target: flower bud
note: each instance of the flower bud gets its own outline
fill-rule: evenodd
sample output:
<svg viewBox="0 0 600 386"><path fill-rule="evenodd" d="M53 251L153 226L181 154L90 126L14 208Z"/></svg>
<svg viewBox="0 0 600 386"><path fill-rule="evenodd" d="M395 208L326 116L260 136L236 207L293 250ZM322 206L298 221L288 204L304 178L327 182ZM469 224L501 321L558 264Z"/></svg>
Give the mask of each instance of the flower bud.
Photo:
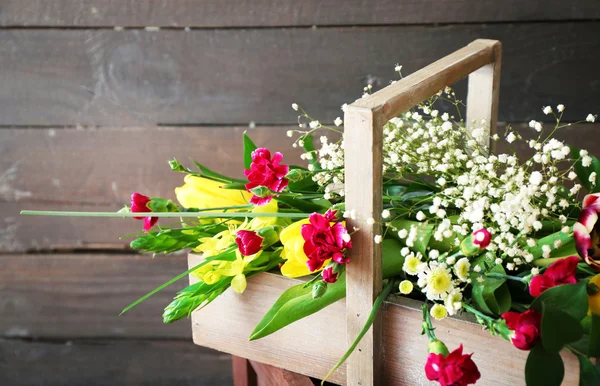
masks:
<svg viewBox="0 0 600 386"><path fill-rule="evenodd" d="M240 253L244 256L250 256L258 253L261 249L263 238L253 231L243 230L238 230L237 235L235 241L238 246Z"/></svg>
<svg viewBox="0 0 600 386"><path fill-rule="evenodd" d="M461 253L465 256L472 256L477 254L481 251L485 249L489 245L491 240L491 236L490 232L486 229L480 229L467 237L462 241L460 245Z"/></svg>
<svg viewBox="0 0 600 386"><path fill-rule="evenodd" d="M257 187L250 189L250 192L254 194L256 196L262 198L264 198L272 196L273 194L269 188L262 186L257 186Z"/></svg>
<svg viewBox="0 0 600 386"><path fill-rule="evenodd" d="M428 347L428 353L439 354L443 354L441 355L446 356L450 353L446 345L441 341L436 339L429 342Z"/></svg>
<svg viewBox="0 0 600 386"><path fill-rule="evenodd" d="M321 297L326 293L327 289L327 285L324 281L319 281L313 285L312 290L312 297L313 299L317 299Z"/></svg>
<svg viewBox="0 0 600 386"><path fill-rule="evenodd" d="M302 180L311 175L311 172L307 170L296 168L294 168L289 170L289 171L285 176L285 178L291 182L298 182Z"/></svg>
<svg viewBox="0 0 600 386"><path fill-rule="evenodd" d="M259 236L263 238L262 245L263 249L268 247L274 244L279 241L279 235L282 228L278 226L270 226L258 230L257 233Z"/></svg>
<svg viewBox="0 0 600 386"><path fill-rule="evenodd" d="M327 283L334 283L337 281L338 277L338 273L335 272L333 266L329 266L322 271L322 277L324 282Z"/></svg>

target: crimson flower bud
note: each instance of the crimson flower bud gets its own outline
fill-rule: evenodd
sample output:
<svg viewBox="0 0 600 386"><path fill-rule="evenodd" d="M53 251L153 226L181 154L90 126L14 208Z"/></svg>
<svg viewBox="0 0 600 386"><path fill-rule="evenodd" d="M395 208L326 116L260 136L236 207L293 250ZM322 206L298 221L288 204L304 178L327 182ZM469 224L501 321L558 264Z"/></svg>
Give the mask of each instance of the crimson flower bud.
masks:
<svg viewBox="0 0 600 386"><path fill-rule="evenodd" d="M243 256L249 256L258 253L261 249L263 238L259 236L256 232L252 231L244 230L238 230L235 241L238 246L239 250Z"/></svg>

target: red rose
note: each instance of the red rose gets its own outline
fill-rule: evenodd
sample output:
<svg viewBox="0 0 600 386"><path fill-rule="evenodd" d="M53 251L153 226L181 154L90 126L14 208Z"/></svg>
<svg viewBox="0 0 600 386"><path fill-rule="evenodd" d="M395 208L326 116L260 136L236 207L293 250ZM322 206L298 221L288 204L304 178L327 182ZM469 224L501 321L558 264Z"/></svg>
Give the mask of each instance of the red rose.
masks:
<svg viewBox="0 0 600 386"><path fill-rule="evenodd" d="M244 186L249 192L253 189L259 186L265 187L274 192L281 192L287 186L289 182L285 177L289 170L289 165L280 165L283 156L280 152L275 153L272 159L270 151L265 148L257 148L251 153L252 161L250 168L244 171L244 175L247 176L249 183ZM261 197L253 196L249 202L258 205L262 205L271 201L272 196Z"/></svg>
<svg viewBox="0 0 600 386"><path fill-rule="evenodd" d="M529 350L535 346L540 341L541 327L541 314L534 310L528 310L520 314L516 312L506 312L501 315L506 322L509 329L515 331L511 339L514 346L522 350Z"/></svg>
<svg viewBox="0 0 600 386"><path fill-rule="evenodd" d="M543 274L534 276L531 280L529 286L529 291L532 296L537 297L542 294L545 290L559 285L568 284L573 284L577 282L575 275L578 262L581 260L576 256L571 256L566 258L558 260L553 263L545 270Z"/></svg>
<svg viewBox="0 0 600 386"><path fill-rule="evenodd" d="M310 224L306 224L302 225L301 232L302 236L305 241L303 249L308 259L307 264L310 271L312 272L321 268L326 260L332 259L339 264L346 264L349 260L344 253L353 246L345 226L339 221L330 226L330 221L335 218L335 212L329 211L324 216L315 212L309 216Z"/></svg>
<svg viewBox="0 0 600 386"><path fill-rule="evenodd" d="M425 369L426 377L430 380L439 382L441 386L464 386L475 383L481 377L476 365L471 358L472 354L462 355L463 348L462 343L457 349L450 353L445 358L443 354L430 353L425 364Z"/></svg>
<svg viewBox="0 0 600 386"><path fill-rule="evenodd" d="M235 241L238 246L239 250L243 256L249 256L258 253L261 249L263 238L259 236L256 232L252 231L244 230L238 230L237 232Z"/></svg>
<svg viewBox="0 0 600 386"><path fill-rule="evenodd" d="M151 210L148 206L148 204L151 200L150 197L143 195L136 192L131 195L131 213L138 213L151 212ZM144 231L150 230L158 221L158 217L134 217L134 219L140 220L144 220Z"/></svg>
<svg viewBox="0 0 600 386"><path fill-rule="evenodd" d="M325 283L329 283L331 284L336 282L338 278L338 274L337 273L333 271L333 267L328 267L322 271L322 276L323 280Z"/></svg>
<svg viewBox="0 0 600 386"><path fill-rule="evenodd" d="M483 228L473 233L473 244L477 245L481 249L485 249L490 244L491 240L491 234L487 229Z"/></svg>

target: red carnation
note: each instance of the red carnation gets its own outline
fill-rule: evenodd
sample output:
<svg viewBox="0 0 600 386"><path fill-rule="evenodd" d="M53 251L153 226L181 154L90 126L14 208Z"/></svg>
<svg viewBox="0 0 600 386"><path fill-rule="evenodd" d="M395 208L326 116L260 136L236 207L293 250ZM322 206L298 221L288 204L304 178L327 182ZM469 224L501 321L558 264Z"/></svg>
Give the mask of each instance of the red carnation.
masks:
<svg viewBox="0 0 600 386"><path fill-rule="evenodd" d="M338 278L338 274L337 273L333 271L333 267L328 267L322 271L322 276L323 280L325 283L329 283L331 284L336 282Z"/></svg>
<svg viewBox="0 0 600 386"><path fill-rule="evenodd" d="M238 230L235 241L238 246L239 250L243 256L249 256L258 253L261 249L263 238L259 236L256 232L252 231L244 230Z"/></svg>
<svg viewBox="0 0 600 386"><path fill-rule="evenodd" d="M302 236L305 241L303 249L308 258L307 264L310 271L312 272L321 268L326 261L330 259L339 264L346 264L350 260L345 256L346 249L352 248L352 244L345 226L339 221L330 226L330 221L335 218L335 212L329 211L324 215L316 213L311 214L309 218L310 223L302 225L301 232Z"/></svg>
<svg viewBox="0 0 600 386"><path fill-rule="evenodd" d="M528 310L522 313L514 312L506 312L501 315L506 322L509 329L515 331L511 339L514 346L522 350L530 350L538 343L541 337L541 314L534 310Z"/></svg>
<svg viewBox="0 0 600 386"><path fill-rule="evenodd" d="M131 213L138 213L151 212L151 210L148 206L148 204L151 200L150 197L143 195L136 192L131 195ZM134 219L140 220L144 220L144 231L150 230L158 221L158 217L134 217Z"/></svg>
<svg viewBox="0 0 600 386"><path fill-rule="evenodd" d="M259 186L265 187L274 192L282 192L289 182L285 177L290 169L288 165L279 164L284 156L280 153L276 152L271 160L271 152L265 148L257 148L251 153L252 161L250 168L244 171L244 175L248 177L249 184L244 185L249 192L253 189ZM260 197L254 195L249 202L258 205L262 205L270 202L273 196Z"/></svg>
<svg viewBox="0 0 600 386"><path fill-rule="evenodd" d="M529 291L532 296L537 297L543 293L547 289L560 285L567 284L573 284L577 282L575 275L578 263L580 259L576 256L571 256L566 258L558 260L553 263L545 270L543 274L537 275L532 278L529 285Z"/></svg>
<svg viewBox="0 0 600 386"><path fill-rule="evenodd" d="M483 228L473 233L473 244L477 245L481 249L485 249L490 244L491 240L491 234L487 229Z"/></svg>
<svg viewBox="0 0 600 386"><path fill-rule="evenodd" d="M463 348L462 343L457 349L447 355L445 358L443 354L430 353L425 364L425 372L428 379L432 381L438 381L441 386L464 386L475 383L481 377L476 365L471 358L472 354L462 354Z"/></svg>

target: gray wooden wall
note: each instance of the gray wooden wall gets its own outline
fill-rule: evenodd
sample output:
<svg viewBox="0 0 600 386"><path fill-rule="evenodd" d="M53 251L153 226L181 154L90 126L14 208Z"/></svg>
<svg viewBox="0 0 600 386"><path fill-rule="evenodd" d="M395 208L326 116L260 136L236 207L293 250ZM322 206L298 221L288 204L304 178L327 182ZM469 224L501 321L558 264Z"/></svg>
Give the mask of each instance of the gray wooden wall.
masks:
<svg viewBox="0 0 600 386"><path fill-rule="evenodd" d="M369 81L378 89L394 78L393 65L401 62L407 75L479 37L503 40L504 52L499 120L516 124L542 118L541 105L565 103L567 120L576 120L591 112L600 113L600 12L599 0L376 0L372 1L206 0L0 0L0 385L137 385L214 385L231 383L228 357L192 346L188 322L163 327L160 317L176 286L119 318L118 312L130 302L186 268L184 255L152 258L133 254L119 236L141 229L141 223L129 220L18 217L20 209L118 210L135 190L153 196L173 197L172 188L181 183L181 175L169 171L167 159L195 159L228 174L241 175L241 133L255 122L250 132L257 143L283 151L288 161L297 156L285 134L297 121L290 103L298 102L322 121L332 121L341 114L340 104L355 100ZM592 126L563 132L563 137L592 150L599 144Z"/></svg>

